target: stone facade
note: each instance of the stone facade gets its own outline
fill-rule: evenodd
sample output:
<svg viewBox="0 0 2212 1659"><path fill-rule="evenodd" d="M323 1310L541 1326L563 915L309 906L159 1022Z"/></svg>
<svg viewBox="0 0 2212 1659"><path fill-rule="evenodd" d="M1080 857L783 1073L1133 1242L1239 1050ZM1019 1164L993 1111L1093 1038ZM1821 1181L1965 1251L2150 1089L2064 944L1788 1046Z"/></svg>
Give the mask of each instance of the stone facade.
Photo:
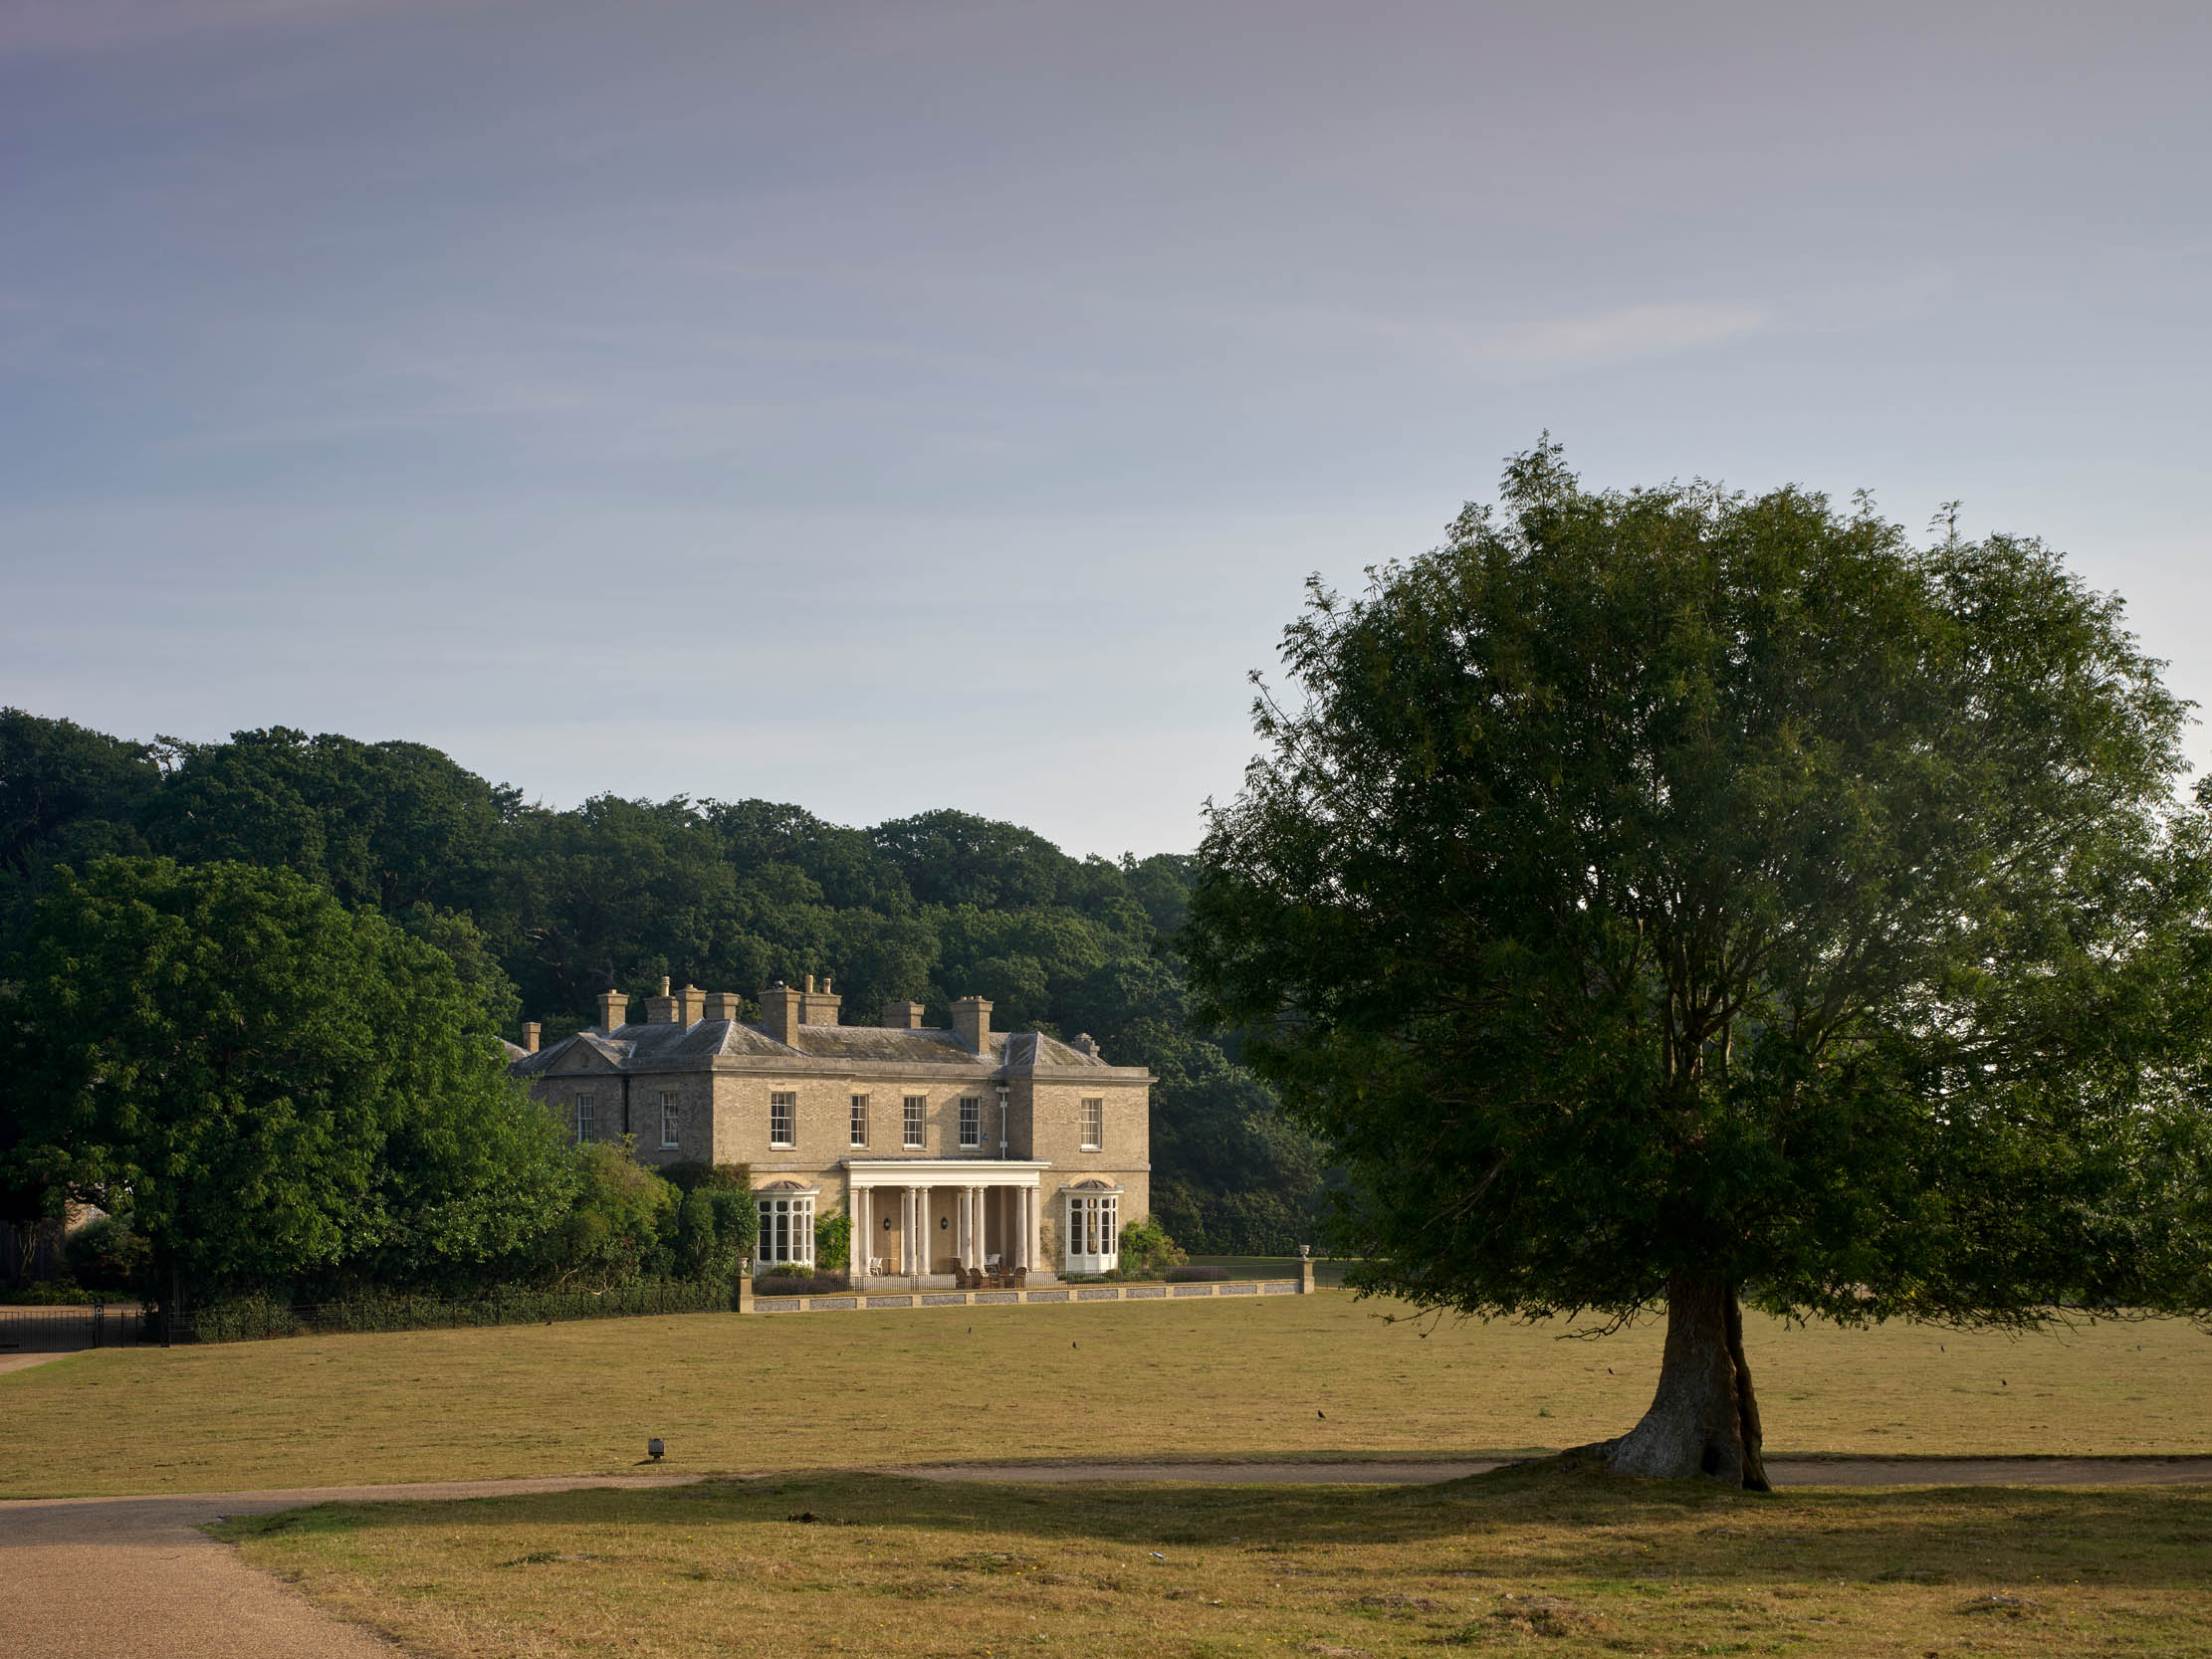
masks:
<svg viewBox="0 0 2212 1659"><path fill-rule="evenodd" d="M952 1028L924 1028L914 1004L887 1004L880 1025L844 1024L837 996L808 979L801 990L775 984L761 991L758 1024L732 1018L735 999L686 987L645 999L647 1019L633 1023L620 996L602 998L602 1025L537 1052L533 1028L511 1068L577 1138L622 1141L648 1166L685 1160L749 1166L764 1222L759 1266L812 1261L812 1221L840 1211L855 1217L854 1264L866 1278L951 1280L958 1269L1025 1268L1032 1282L1066 1272L1099 1272L1117 1264L1118 1227L1149 1216L1149 1073L1108 1063L1086 1037L1070 1044L1036 1032L993 1032L989 1000L961 998Z"/></svg>

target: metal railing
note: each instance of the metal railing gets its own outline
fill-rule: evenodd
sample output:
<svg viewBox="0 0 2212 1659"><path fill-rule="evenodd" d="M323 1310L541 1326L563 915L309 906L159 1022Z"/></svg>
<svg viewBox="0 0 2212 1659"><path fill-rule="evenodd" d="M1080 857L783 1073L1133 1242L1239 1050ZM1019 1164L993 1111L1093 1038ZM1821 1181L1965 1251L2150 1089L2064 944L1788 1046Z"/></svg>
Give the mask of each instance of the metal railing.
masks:
<svg viewBox="0 0 2212 1659"><path fill-rule="evenodd" d="M134 1301L54 1306L0 1305L0 1352L52 1352L133 1345L158 1339L158 1315Z"/></svg>
<svg viewBox="0 0 2212 1659"><path fill-rule="evenodd" d="M728 1286L680 1281L654 1281L593 1291L516 1290L473 1298L448 1299L425 1296L382 1295L313 1304L292 1304L259 1296L184 1306L171 1335L174 1342L228 1342L338 1334L479 1328L734 1310L736 1293Z"/></svg>

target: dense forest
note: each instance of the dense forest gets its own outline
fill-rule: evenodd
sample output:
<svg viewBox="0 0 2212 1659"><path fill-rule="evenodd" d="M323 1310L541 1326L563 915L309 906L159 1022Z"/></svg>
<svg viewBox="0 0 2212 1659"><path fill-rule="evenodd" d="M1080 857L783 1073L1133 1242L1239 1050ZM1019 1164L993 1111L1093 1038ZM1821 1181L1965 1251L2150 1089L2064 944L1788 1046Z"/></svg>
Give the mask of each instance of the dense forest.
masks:
<svg viewBox="0 0 2212 1659"><path fill-rule="evenodd" d="M661 977L747 994L771 979L827 972L858 1018L892 997L922 1000L933 1023L949 1024L949 1000L972 992L994 998L997 1026L1095 1036L1111 1061L1154 1071L1154 1214L1185 1249L1216 1253L1284 1251L1310 1238L1325 1176L1317 1144L1279 1118L1267 1089L1238 1064L1233 1040L1193 1027L1176 936L1184 924L1193 862L1185 855L1076 860L1026 829L946 809L861 829L830 824L795 806L761 801L593 799L570 811L552 810L470 772L433 747L269 727L208 744L120 739L70 723L0 710L0 960L12 954L58 866L82 870L106 855L159 855L190 865L225 860L291 870L444 952L514 1037L525 1015L544 1021L548 1041L588 1024L600 990L653 991Z"/></svg>

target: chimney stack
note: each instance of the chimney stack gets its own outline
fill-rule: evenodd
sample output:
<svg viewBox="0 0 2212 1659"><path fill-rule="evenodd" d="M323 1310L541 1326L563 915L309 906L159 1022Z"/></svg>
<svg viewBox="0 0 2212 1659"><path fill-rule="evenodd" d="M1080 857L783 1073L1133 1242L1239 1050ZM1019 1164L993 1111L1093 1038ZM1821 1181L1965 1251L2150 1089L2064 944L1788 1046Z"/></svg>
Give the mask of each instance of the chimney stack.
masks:
<svg viewBox="0 0 2212 1659"><path fill-rule="evenodd" d="M678 1023L680 1008L679 999L670 993L670 978L663 976L660 981L660 991L658 995L645 998L645 1022L649 1024Z"/></svg>
<svg viewBox="0 0 2212 1659"><path fill-rule="evenodd" d="M881 1013L881 1025L890 1029L916 1030L922 1027L924 1009L922 1003L905 1000L895 1000L884 1003Z"/></svg>
<svg viewBox="0 0 2212 1659"><path fill-rule="evenodd" d="M778 981L763 989L759 997L762 1027L772 1038L788 1046L795 1044L803 1000L802 993Z"/></svg>
<svg viewBox="0 0 2212 1659"><path fill-rule="evenodd" d="M629 999L626 993L616 990L610 990L600 994L598 1001L600 1012L600 1027L603 1034L610 1035L627 1021Z"/></svg>
<svg viewBox="0 0 2212 1659"><path fill-rule="evenodd" d="M688 1028L704 1019L707 994L688 982L676 995L678 1021Z"/></svg>
<svg viewBox="0 0 2212 1659"><path fill-rule="evenodd" d="M952 1005L954 1028L961 1041L980 1057L988 1058L990 1050L992 1001L978 996L967 996L954 1001Z"/></svg>
<svg viewBox="0 0 2212 1659"><path fill-rule="evenodd" d="M824 975L817 992L813 975L806 976L800 1017L802 1025L838 1025L841 998L832 992L830 978Z"/></svg>
<svg viewBox="0 0 2212 1659"><path fill-rule="evenodd" d="M734 993L722 992L704 993L704 1019L711 1021L738 1021L741 1017L740 1005L742 999Z"/></svg>
<svg viewBox="0 0 2212 1659"><path fill-rule="evenodd" d="M522 1025L522 1046L526 1053L533 1054L540 1052L542 1036L542 1022L526 1021Z"/></svg>

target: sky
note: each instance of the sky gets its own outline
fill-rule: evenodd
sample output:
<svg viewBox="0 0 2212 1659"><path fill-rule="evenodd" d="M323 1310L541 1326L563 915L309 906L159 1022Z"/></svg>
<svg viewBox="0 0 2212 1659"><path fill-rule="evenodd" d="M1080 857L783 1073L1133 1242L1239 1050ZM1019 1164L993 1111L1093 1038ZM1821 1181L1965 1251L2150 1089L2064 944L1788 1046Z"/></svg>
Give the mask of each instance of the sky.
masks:
<svg viewBox="0 0 2212 1659"><path fill-rule="evenodd" d="M2199 4L1242 4L675 3L647 0L0 0L0 702L131 736L207 740L265 725L418 740L556 806L599 794L782 799L855 825L947 805L1026 824L1079 855L1188 849L1252 752L1247 672L1266 668L1311 576L1356 589L1366 567L1432 547L1462 501L1492 499L1503 459L1551 433L1594 487L1688 479L1857 491L1916 532L1952 499L1963 530L2041 534L2128 612L2181 695L2212 704L2212 536L2207 533L2212 10Z"/></svg>

